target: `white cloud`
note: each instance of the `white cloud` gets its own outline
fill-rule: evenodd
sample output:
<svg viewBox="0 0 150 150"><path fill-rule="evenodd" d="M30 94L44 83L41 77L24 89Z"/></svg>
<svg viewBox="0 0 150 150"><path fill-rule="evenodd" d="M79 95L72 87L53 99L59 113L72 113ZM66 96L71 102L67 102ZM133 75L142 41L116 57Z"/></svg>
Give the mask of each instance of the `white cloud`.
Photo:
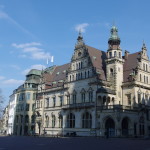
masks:
<svg viewBox="0 0 150 150"><path fill-rule="evenodd" d="M35 38L36 38L33 34L26 29L20 24L6 13L6 12L2 10L2 6L4 8L2 5L0 12L0 19L4 19L8 21L10 23L14 25L19 29L26 34L27 34L32 37Z"/></svg>
<svg viewBox="0 0 150 150"><path fill-rule="evenodd" d="M37 65L33 65L23 71L22 72L23 75L25 75L32 69L36 69L41 70L46 68L46 66L39 64L35 64Z"/></svg>
<svg viewBox="0 0 150 150"><path fill-rule="evenodd" d="M48 57L50 60L51 56L50 53L46 52L42 49L37 46L41 46L43 44L35 42L31 42L31 43L18 44L14 43L11 45L14 47L22 50L23 55L20 56L25 57L23 56L27 57L28 56L33 59L39 59L37 60L44 59L46 60Z"/></svg>
<svg viewBox="0 0 150 150"><path fill-rule="evenodd" d="M6 78L4 76L0 76L0 80L2 80Z"/></svg>
<svg viewBox="0 0 150 150"><path fill-rule="evenodd" d="M77 32L82 31L80 32L85 32L86 27L90 26L89 25L88 23L81 23L83 24L79 24L75 26L75 29Z"/></svg>
<svg viewBox="0 0 150 150"><path fill-rule="evenodd" d="M13 47L20 48L24 48L32 46L41 46L41 43L36 42L32 42L30 43L19 44L13 43L12 45Z"/></svg>
<svg viewBox="0 0 150 150"><path fill-rule="evenodd" d="M2 83L6 85L10 85L8 84L12 85L10 84L16 85L20 85L24 83L24 80L20 80L12 79L7 79L9 80L4 80Z"/></svg>

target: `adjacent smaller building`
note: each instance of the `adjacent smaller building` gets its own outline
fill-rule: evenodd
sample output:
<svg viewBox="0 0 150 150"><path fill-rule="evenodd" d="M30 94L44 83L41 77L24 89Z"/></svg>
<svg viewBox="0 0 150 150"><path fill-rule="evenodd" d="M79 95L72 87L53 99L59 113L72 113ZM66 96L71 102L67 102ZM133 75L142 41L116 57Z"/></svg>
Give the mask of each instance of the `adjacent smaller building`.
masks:
<svg viewBox="0 0 150 150"><path fill-rule="evenodd" d="M35 113L34 111L35 107L35 103L36 95L38 84L40 81L41 71L39 70L33 69L29 71L30 72L26 75L26 79L24 83L24 84L17 88L15 93L17 97L16 102L16 110L14 124L14 134L17 135L30 135L34 133L35 131Z"/></svg>
<svg viewBox="0 0 150 150"><path fill-rule="evenodd" d="M16 94L16 90L14 90L12 95L10 95L9 106L8 117L9 115L8 122L7 134L11 134L9 135L14 134L14 130L13 132L14 126L14 121L16 110L16 99L17 95Z"/></svg>

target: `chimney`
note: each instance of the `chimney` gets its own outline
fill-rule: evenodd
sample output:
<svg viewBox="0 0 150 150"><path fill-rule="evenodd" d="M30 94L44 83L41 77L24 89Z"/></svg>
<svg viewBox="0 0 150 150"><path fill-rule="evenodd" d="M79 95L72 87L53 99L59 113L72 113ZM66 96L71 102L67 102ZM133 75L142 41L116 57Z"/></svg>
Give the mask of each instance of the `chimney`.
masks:
<svg viewBox="0 0 150 150"><path fill-rule="evenodd" d="M129 52L126 50L125 51L125 59L128 59Z"/></svg>

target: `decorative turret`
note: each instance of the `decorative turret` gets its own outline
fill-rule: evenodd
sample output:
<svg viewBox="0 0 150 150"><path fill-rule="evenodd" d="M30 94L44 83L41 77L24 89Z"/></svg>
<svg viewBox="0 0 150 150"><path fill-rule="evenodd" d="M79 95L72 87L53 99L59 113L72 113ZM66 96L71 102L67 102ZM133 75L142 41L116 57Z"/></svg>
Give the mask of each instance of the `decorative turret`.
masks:
<svg viewBox="0 0 150 150"><path fill-rule="evenodd" d="M142 46L141 53L141 57L147 60L149 60L147 53L147 50L145 42L144 41Z"/></svg>
<svg viewBox="0 0 150 150"><path fill-rule="evenodd" d="M114 26L112 26L111 31L111 35L108 41L109 46L109 50L115 49L116 50L121 48L119 46L121 41L118 35L118 29Z"/></svg>
<svg viewBox="0 0 150 150"><path fill-rule="evenodd" d="M143 42L142 51L147 51L146 45L145 42Z"/></svg>
<svg viewBox="0 0 150 150"><path fill-rule="evenodd" d="M83 39L83 37L81 33L81 31L79 31L79 36L78 34L77 42L75 46L75 50L83 47L84 46L85 46Z"/></svg>
<svg viewBox="0 0 150 150"><path fill-rule="evenodd" d="M107 51L106 68L107 80L112 84L111 88L116 91L116 104L121 104L122 98L122 90L123 74L123 64L124 60L122 58L122 51L120 47L120 43L121 41L118 35L118 29L114 26L112 26L111 31L111 35L108 41L108 43L109 47Z"/></svg>

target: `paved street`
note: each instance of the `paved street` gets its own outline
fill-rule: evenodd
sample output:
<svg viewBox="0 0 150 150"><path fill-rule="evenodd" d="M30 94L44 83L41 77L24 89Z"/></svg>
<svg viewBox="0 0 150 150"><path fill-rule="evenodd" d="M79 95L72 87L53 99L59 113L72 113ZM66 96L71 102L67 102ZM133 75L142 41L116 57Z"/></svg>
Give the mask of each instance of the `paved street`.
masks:
<svg viewBox="0 0 150 150"><path fill-rule="evenodd" d="M60 150L84 150L82 149L87 150L119 150L150 150L150 140L142 139L110 139L94 138L85 137L87 138L80 137L72 138L52 138L46 137L48 138L40 137L28 137L10 136L8 137L0 137L0 150Z"/></svg>

